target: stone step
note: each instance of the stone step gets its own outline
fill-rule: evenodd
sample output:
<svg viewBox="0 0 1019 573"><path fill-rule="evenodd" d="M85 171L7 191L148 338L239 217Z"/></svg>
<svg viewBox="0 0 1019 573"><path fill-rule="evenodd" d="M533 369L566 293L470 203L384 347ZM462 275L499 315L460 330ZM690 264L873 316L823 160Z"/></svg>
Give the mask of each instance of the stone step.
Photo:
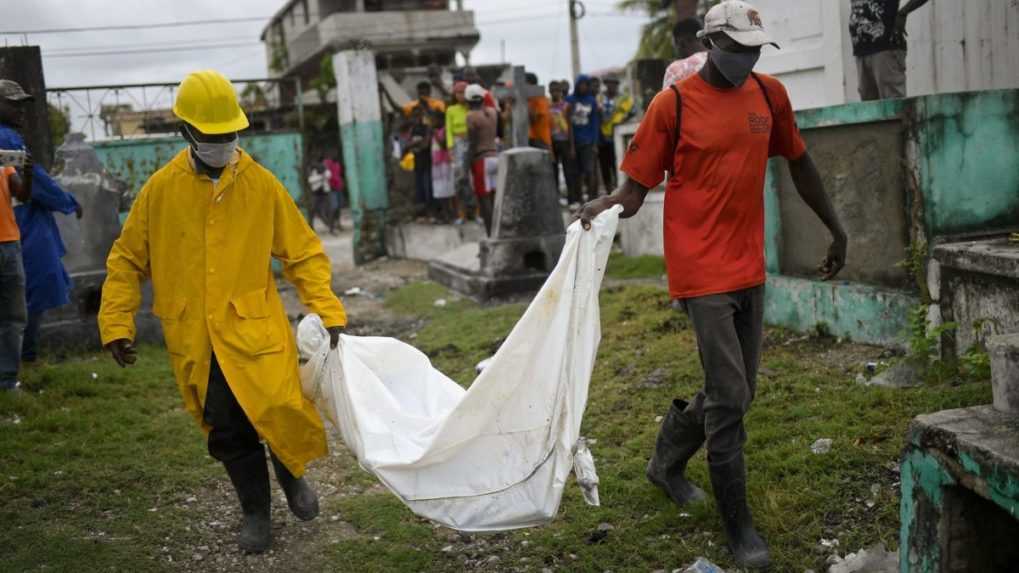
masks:
<svg viewBox="0 0 1019 573"><path fill-rule="evenodd" d="M1005 334L988 338L987 346L991 361L993 395L994 399L994 408L1002 412L1019 415L1019 333Z"/></svg>

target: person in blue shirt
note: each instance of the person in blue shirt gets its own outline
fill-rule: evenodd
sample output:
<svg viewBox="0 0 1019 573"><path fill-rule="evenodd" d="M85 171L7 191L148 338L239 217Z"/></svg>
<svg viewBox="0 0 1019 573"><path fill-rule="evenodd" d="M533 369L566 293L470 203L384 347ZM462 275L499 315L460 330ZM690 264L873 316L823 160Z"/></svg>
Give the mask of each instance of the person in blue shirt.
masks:
<svg viewBox="0 0 1019 573"><path fill-rule="evenodd" d="M569 105L567 113L572 125L573 146L575 151L577 173L582 186L586 191L585 201L593 200L599 196L597 177L595 166L598 145L601 132L602 112L595 96L591 91L591 77L581 74L576 79L574 93L566 98Z"/></svg>
<svg viewBox="0 0 1019 573"><path fill-rule="evenodd" d="M74 214L80 219L83 213L80 205L73 196L62 189L39 164L35 164L32 170L30 199L25 203L16 206L14 210L21 237L22 254L26 283L26 293L28 320L22 345L22 362L31 362L36 359L37 351L38 330L44 312L70 303L72 284L61 260L66 252L53 213ZM0 149L17 150L27 150L21 134L23 111L14 103L0 96Z"/></svg>

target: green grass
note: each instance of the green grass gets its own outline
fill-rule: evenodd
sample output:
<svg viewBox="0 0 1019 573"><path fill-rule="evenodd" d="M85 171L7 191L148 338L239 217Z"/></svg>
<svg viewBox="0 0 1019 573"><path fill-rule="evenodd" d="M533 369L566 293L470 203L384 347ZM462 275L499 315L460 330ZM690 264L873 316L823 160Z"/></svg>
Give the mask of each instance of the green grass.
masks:
<svg viewBox="0 0 1019 573"><path fill-rule="evenodd" d="M0 571L35 571L44 563L49 571L123 570L127 563L132 571L162 570L149 559L168 532L183 529L187 513L176 505L186 493L222 471L207 457L200 431L184 411L163 350L142 347L139 363L133 370L120 370L105 356L89 356L55 366L41 366L24 373L25 392L0 394L0 500L0 522L5 526L0 540Z"/></svg>
<svg viewBox="0 0 1019 573"><path fill-rule="evenodd" d="M621 253L611 253L606 271L606 277L620 279L631 279L644 278L659 279L667 274L663 257L653 256L626 257Z"/></svg>
<svg viewBox="0 0 1019 573"><path fill-rule="evenodd" d="M652 285L604 288L602 296L603 341L592 381L583 434L597 441L592 447L601 480L602 508L589 508L572 482L567 488L557 520L542 528L463 540L413 515L393 495L372 487L376 480L358 469L351 456L341 456L335 484L354 493L326 498L318 525L326 534L339 525L323 518L338 514L352 531L314 551L342 571L460 571L468 567L463 560L499 556L497 565L471 567L486 570L646 571L679 568L702 556L731 568L712 502L680 512L643 477L657 429L656 417L664 414L671 398L693 395L702 379L692 332L684 316L670 308L666 290ZM1 571L82 570L163 570L152 560L167 537L193 539L180 497L213 480L223 480L222 470L207 457L199 430L182 408L162 351L143 348L141 367L122 371L93 356L27 373L28 393L0 396L0 475ZM917 414L990 402L989 384L931 385L906 391L857 386L854 372L836 360L844 346L818 339L785 344L793 335L769 328L758 395L748 419L749 494L757 523L772 546L777 571L825 570L826 553L818 551L819 539L838 537L842 554L883 541L890 547L898 546L897 476L887 468L898 459L908 421ZM485 307L453 297L438 285L420 282L394 291L387 299L388 311L427 318L413 341L442 370L465 385L472 381L474 364L493 353L526 307L520 304ZM690 476L708 490L706 463L701 455L691 465ZM813 456L809 447L817 438L833 438L834 446L829 455ZM668 372L667 383L655 388L640 384L657 368ZM615 526L603 543L586 542L601 522ZM873 483L881 486L875 507L866 508ZM450 302L445 308L433 306L438 297ZM303 561L290 564L290 570L301 570ZM288 556L277 550L277 566Z"/></svg>

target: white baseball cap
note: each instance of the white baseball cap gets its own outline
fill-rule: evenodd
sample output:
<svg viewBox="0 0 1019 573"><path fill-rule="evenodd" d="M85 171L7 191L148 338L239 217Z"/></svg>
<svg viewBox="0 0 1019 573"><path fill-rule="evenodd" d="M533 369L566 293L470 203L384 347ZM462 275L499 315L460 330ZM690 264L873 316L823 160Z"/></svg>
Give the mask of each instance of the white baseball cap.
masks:
<svg viewBox="0 0 1019 573"><path fill-rule="evenodd" d="M726 0L714 6L706 15L704 22L704 29L698 32L697 38L702 38L718 32L724 33L737 43L746 46L762 46L768 43L779 49L778 44L772 41L770 37L765 31L760 13L755 7L748 3L740 0Z"/></svg>
<svg viewBox="0 0 1019 573"><path fill-rule="evenodd" d="M485 96L486 91L481 85L477 84L472 84L466 87L465 94L465 99L468 101L472 101L483 100Z"/></svg>

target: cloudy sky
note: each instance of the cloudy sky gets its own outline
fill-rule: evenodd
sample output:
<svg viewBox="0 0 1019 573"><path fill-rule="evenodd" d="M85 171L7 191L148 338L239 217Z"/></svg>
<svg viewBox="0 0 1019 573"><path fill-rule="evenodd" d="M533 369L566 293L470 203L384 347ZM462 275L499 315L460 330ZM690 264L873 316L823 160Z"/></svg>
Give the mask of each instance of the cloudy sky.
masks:
<svg viewBox="0 0 1019 573"><path fill-rule="evenodd" d="M243 18L255 18L259 20L173 28L29 34L27 43L42 46L47 86L102 85L120 83L175 82L191 70L214 67L233 77L264 77L267 73L264 49L257 40L266 19L282 5L284 0L177 0L169 3L164 0L35 0L19 3L16 10L5 9L0 28L3 32ZM571 71L566 0L465 0L466 7L475 11L482 38L473 55L475 64L500 61L504 42L507 59L537 72L544 82L549 77L567 77ZM621 14L614 9L614 0L585 0L590 16L581 22L582 61L585 69L600 69L624 64L636 50L640 26L647 18L641 14ZM21 45L27 39L21 34L5 34L2 39L8 45ZM9 8L15 0L1 0Z"/></svg>

